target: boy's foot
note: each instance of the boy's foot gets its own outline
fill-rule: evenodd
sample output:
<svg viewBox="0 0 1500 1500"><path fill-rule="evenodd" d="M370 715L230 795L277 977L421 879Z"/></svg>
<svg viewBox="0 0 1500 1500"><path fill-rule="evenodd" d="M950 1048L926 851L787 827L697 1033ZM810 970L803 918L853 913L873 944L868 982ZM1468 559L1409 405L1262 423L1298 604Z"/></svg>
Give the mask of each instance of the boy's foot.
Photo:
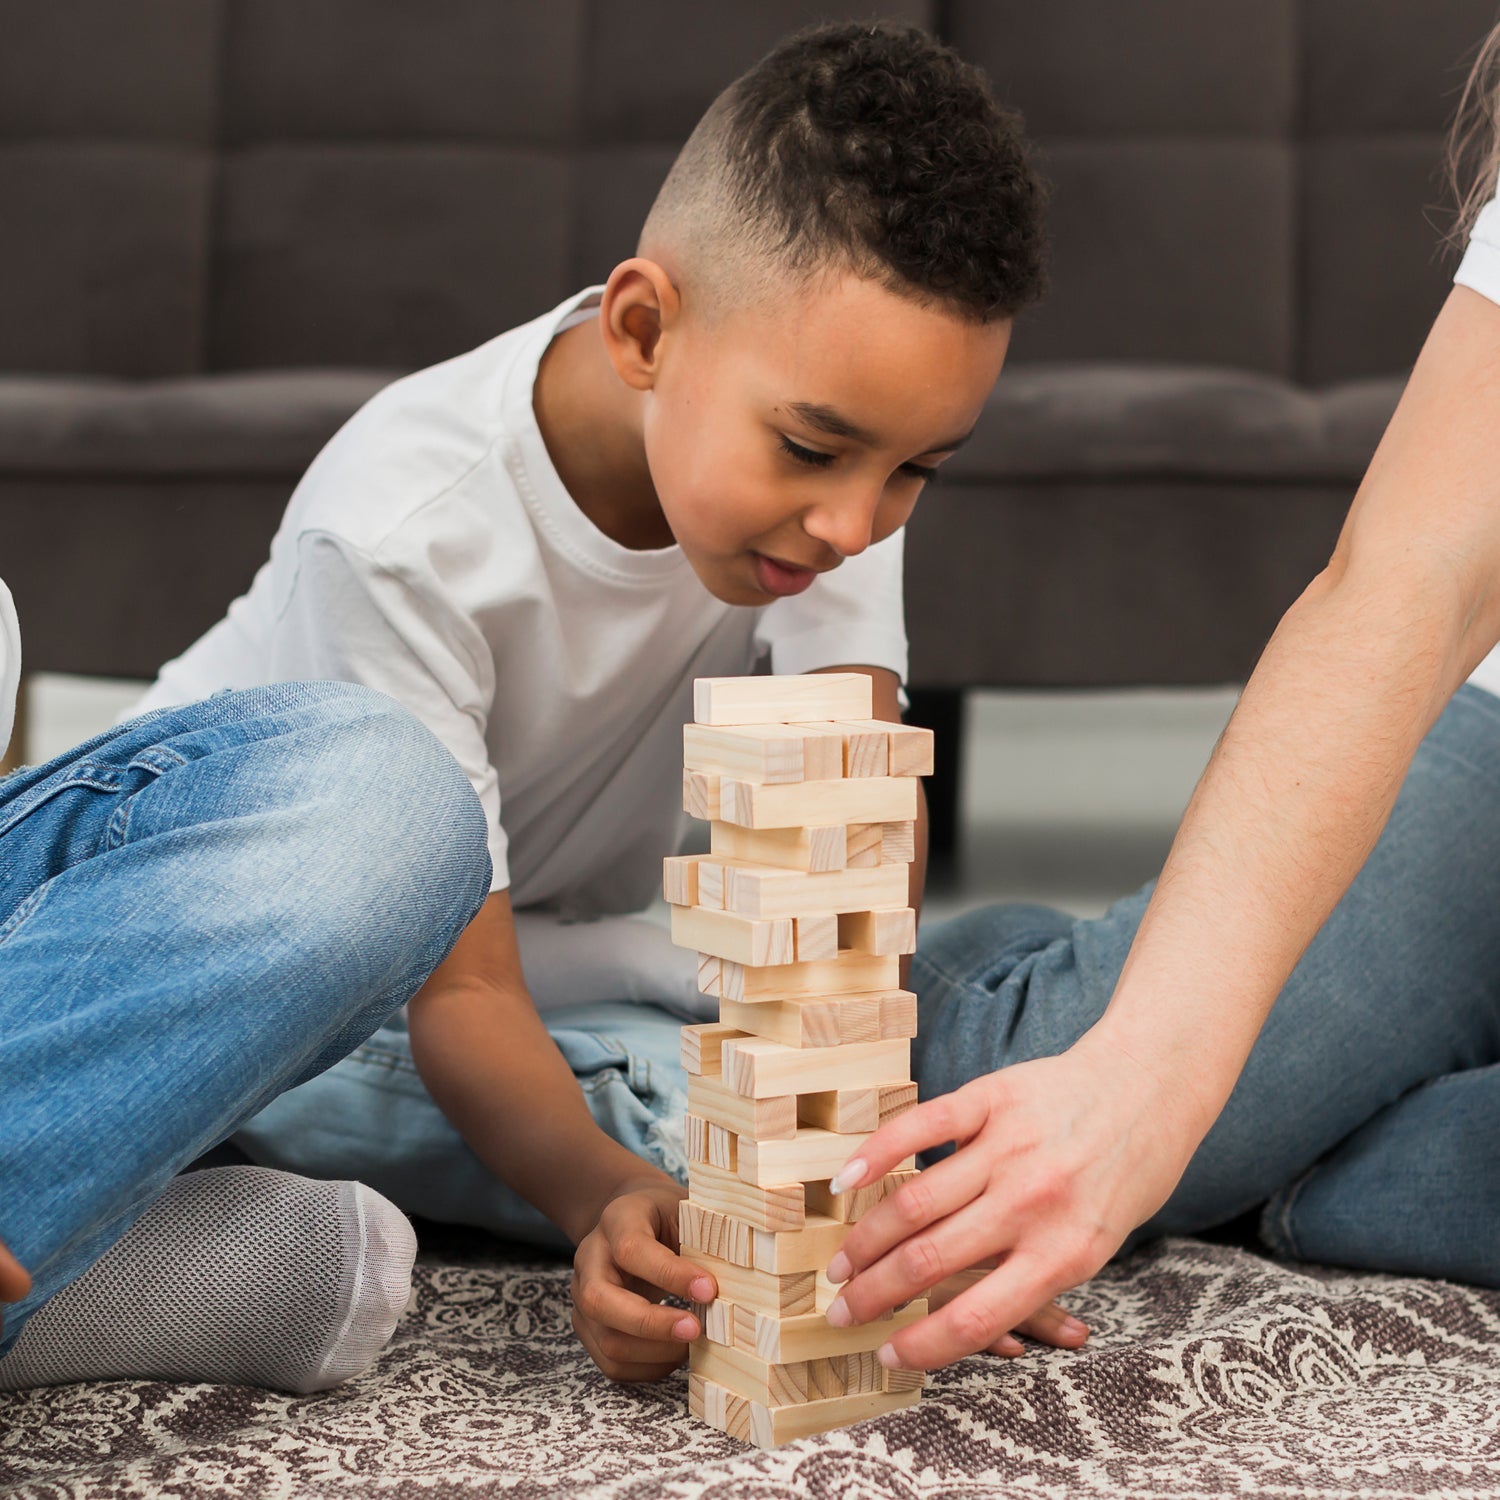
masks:
<svg viewBox="0 0 1500 1500"><path fill-rule="evenodd" d="M86 1380L137 1378L257 1385L301 1394L326 1389L366 1369L389 1339L408 1301L416 1238L408 1220L392 1203L361 1183L319 1181L259 1167L234 1165L180 1175L98 1262L34 1313L0 1366L0 1389L10 1390Z"/></svg>

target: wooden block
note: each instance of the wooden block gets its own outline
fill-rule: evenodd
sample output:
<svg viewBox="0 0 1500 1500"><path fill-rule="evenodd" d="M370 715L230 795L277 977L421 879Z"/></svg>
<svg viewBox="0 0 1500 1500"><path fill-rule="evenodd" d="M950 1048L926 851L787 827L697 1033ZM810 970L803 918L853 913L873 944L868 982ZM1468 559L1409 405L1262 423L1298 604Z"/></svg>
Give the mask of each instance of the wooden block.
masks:
<svg viewBox="0 0 1500 1500"><path fill-rule="evenodd" d="M710 1303L690 1302L690 1310L698 1320L704 1332L704 1337L722 1346L732 1346L734 1339L734 1304L723 1298L717 1298Z"/></svg>
<svg viewBox="0 0 1500 1500"><path fill-rule="evenodd" d="M711 995L720 995L722 990L722 976L724 961L715 955L700 954L697 969L696 983L700 993Z"/></svg>
<svg viewBox="0 0 1500 1500"><path fill-rule="evenodd" d="M890 729L890 772L892 776L921 777L933 775L935 738L931 729L914 726L892 725Z"/></svg>
<svg viewBox="0 0 1500 1500"><path fill-rule="evenodd" d="M888 1389L885 1377L888 1373L880 1363L875 1349L803 1362L803 1384L809 1393L806 1399L824 1399L837 1396L878 1392ZM908 1385L903 1389L921 1388ZM779 1365L766 1368L784 1368Z"/></svg>
<svg viewBox="0 0 1500 1500"><path fill-rule="evenodd" d="M799 1130L794 1139L771 1142L758 1142L746 1137L740 1144L738 1172L745 1181L761 1186L797 1181L806 1182L825 1181L833 1177L868 1138L810 1128Z"/></svg>
<svg viewBox="0 0 1500 1500"><path fill-rule="evenodd" d="M881 1040L910 1039L916 1037L918 1024L917 996L912 992L897 990L881 994L880 999L878 1030Z"/></svg>
<svg viewBox="0 0 1500 1500"><path fill-rule="evenodd" d="M734 1317L734 1344L771 1363L786 1363L877 1349L898 1331L926 1315L928 1308L926 1299L916 1299L899 1311L870 1323L842 1329L833 1328L821 1312L779 1318L769 1317L755 1309L736 1307Z"/></svg>
<svg viewBox="0 0 1500 1500"><path fill-rule="evenodd" d="M711 851L713 855L804 872L828 872L844 869L846 862L847 837L845 824L821 826L754 830L718 820L711 825ZM877 833L885 825L866 825L876 829Z"/></svg>
<svg viewBox="0 0 1500 1500"><path fill-rule="evenodd" d="M683 1255L691 1261L695 1258L693 1252L700 1251L743 1267L756 1266L754 1236L761 1232L744 1222L708 1209L688 1199L679 1203L678 1216L679 1241ZM775 1271L785 1271L790 1267L762 1267Z"/></svg>
<svg viewBox="0 0 1500 1500"><path fill-rule="evenodd" d="M780 1317L815 1311L816 1276L812 1270L781 1274L764 1272L739 1265L697 1249L692 1257L693 1261L714 1277L721 1295L727 1297L738 1308L747 1308Z"/></svg>
<svg viewBox="0 0 1500 1500"><path fill-rule="evenodd" d="M680 946L749 966L785 965L796 961L795 929L791 918L755 918L732 912L696 906L688 907L673 904L671 914L672 941Z"/></svg>
<svg viewBox="0 0 1500 1500"><path fill-rule="evenodd" d="M919 1370L891 1369L884 1371L885 1389L890 1392L920 1392L926 1384L926 1372Z"/></svg>
<svg viewBox="0 0 1500 1500"><path fill-rule="evenodd" d="M806 1362L775 1365L758 1359L753 1353L730 1347L716 1347L711 1343L701 1340L694 1343L689 1350L689 1370L719 1384L737 1395L770 1406L788 1405L807 1401L809 1395Z"/></svg>
<svg viewBox="0 0 1500 1500"><path fill-rule="evenodd" d="M842 721L833 726L843 737L843 775L850 778L883 777L890 775L890 725L887 721L866 720L862 721Z"/></svg>
<svg viewBox="0 0 1500 1500"><path fill-rule="evenodd" d="M885 823L882 827L882 843L880 859L881 864L910 863L915 859L915 823L910 821Z"/></svg>
<svg viewBox="0 0 1500 1500"><path fill-rule="evenodd" d="M754 1229L750 1231L752 1243L752 1262L757 1269L775 1273L786 1273L801 1270L823 1272L848 1235L851 1226L826 1216L808 1214L802 1230L776 1233Z"/></svg>
<svg viewBox="0 0 1500 1500"><path fill-rule="evenodd" d="M716 775L685 769L683 773L683 809L692 817L707 821L720 818L721 798L720 778Z"/></svg>
<svg viewBox="0 0 1500 1500"><path fill-rule="evenodd" d="M713 1166L733 1172L738 1170L738 1135L713 1122L706 1122L707 1161Z"/></svg>
<svg viewBox="0 0 1500 1500"><path fill-rule="evenodd" d="M910 1042L905 1040L852 1044L836 1049L800 1049L759 1038L742 1036L722 1042L722 1067L724 1079L739 1092L754 1098L842 1089L867 1088L910 1082Z"/></svg>
<svg viewBox="0 0 1500 1500"><path fill-rule="evenodd" d="M779 1184L772 1187L759 1187L747 1183L735 1173L728 1172L705 1163L689 1163L689 1196L692 1201L709 1210L743 1220L758 1229L776 1232L802 1229L806 1222L805 1189L802 1183Z"/></svg>
<svg viewBox="0 0 1500 1500"><path fill-rule="evenodd" d="M834 1091L805 1094L797 1097L797 1118L799 1126L813 1126L846 1134L869 1134L915 1105L918 1096L915 1082L878 1088ZM690 1091L690 1105L694 1099Z"/></svg>
<svg viewBox="0 0 1500 1500"><path fill-rule="evenodd" d="M839 918L837 913L830 912L793 917L795 956L793 962L804 962L836 959L839 951ZM778 919L750 919L755 920L782 920Z"/></svg>
<svg viewBox="0 0 1500 1500"><path fill-rule="evenodd" d="M797 1130L798 1100L794 1094L763 1099L752 1099L738 1093L717 1077L690 1076L688 1080L688 1107L691 1112L737 1133L765 1140L791 1138Z"/></svg>
<svg viewBox="0 0 1500 1500"><path fill-rule="evenodd" d="M694 720L700 724L726 725L799 723L840 719L869 719L873 711L873 680L865 673L815 673L798 675L701 678L694 681Z"/></svg>
<svg viewBox="0 0 1500 1500"><path fill-rule="evenodd" d="M896 865L812 873L726 861L701 861L698 872L700 905L718 905L742 915L760 918L833 914L907 905L910 881L906 868Z"/></svg>
<svg viewBox="0 0 1500 1500"><path fill-rule="evenodd" d="M767 1038L794 1047L832 1047L854 1042L869 1042L883 1039L884 995L855 995L823 999L803 998L772 1002L741 1002L722 997L720 1008L721 1020L755 1036Z"/></svg>
<svg viewBox="0 0 1500 1500"><path fill-rule="evenodd" d="M878 992L899 987L900 961L897 956L883 957L850 952L841 952L836 959L751 969L728 961L721 961L718 993L729 999L757 1002Z"/></svg>
<svg viewBox="0 0 1500 1500"><path fill-rule="evenodd" d="M685 1118L685 1153L689 1162L709 1162L708 1141L708 1122L703 1118L688 1112Z"/></svg>
<svg viewBox="0 0 1500 1500"><path fill-rule="evenodd" d="M917 781L910 777L871 777L780 785L762 785L723 777L719 785L719 816L723 821L754 829L915 820L917 808Z"/></svg>
<svg viewBox="0 0 1500 1500"><path fill-rule="evenodd" d="M750 1412L751 1402L698 1373L689 1372L688 1408L691 1415L730 1436L748 1442L751 1438Z"/></svg>
<svg viewBox="0 0 1500 1500"><path fill-rule="evenodd" d="M840 1428L916 1404L921 1391L858 1394L770 1407L735 1393L696 1372L689 1373L689 1407L691 1414L718 1430L765 1449Z"/></svg>
<svg viewBox="0 0 1500 1500"><path fill-rule="evenodd" d="M917 1173L911 1159L899 1168L887 1174L875 1183L834 1195L828 1191L828 1182L811 1182L806 1185L805 1203L807 1210L848 1223L856 1222Z"/></svg>
<svg viewBox="0 0 1500 1500"><path fill-rule="evenodd" d="M718 1023L704 1023L682 1027L680 1055L683 1068L687 1073L716 1078L721 1075L722 1067L721 1049L725 1041L743 1035L733 1027Z"/></svg>
<svg viewBox="0 0 1500 1500"><path fill-rule="evenodd" d="M704 855L679 855L665 857L663 871L663 897L671 905L694 906L698 904L698 891L697 868Z"/></svg>
<svg viewBox="0 0 1500 1500"><path fill-rule="evenodd" d="M845 736L829 727L782 724L755 724L740 726L713 726L686 724L683 729L684 746L683 763L688 770L760 784L786 784L837 779L844 775Z"/></svg>
<svg viewBox="0 0 1500 1500"><path fill-rule="evenodd" d="M909 954L916 951L916 911L908 905L839 914L837 923L839 947L880 956Z"/></svg>

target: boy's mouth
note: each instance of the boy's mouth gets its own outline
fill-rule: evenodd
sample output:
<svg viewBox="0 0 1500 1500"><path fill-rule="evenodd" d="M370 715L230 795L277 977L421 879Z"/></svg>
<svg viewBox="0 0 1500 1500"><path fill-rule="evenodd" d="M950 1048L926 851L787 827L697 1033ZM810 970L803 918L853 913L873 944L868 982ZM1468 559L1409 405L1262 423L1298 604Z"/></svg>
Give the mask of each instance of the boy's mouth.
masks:
<svg viewBox="0 0 1500 1500"><path fill-rule="evenodd" d="M764 592L780 597L799 594L809 587L819 574L816 570L782 562L759 553L753 553L757 579Z"/></svg>

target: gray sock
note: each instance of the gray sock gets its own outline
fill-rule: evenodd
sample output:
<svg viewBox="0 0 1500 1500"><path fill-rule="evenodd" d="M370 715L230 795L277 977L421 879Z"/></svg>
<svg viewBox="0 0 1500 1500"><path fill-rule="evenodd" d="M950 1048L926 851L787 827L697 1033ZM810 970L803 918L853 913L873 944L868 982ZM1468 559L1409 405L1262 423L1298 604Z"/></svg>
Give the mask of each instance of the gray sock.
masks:
<svg viewBox="0 0 1500 1500"><path fill-rule="evenodd" d="M34 1313L0 1366L0 1389L11 1390L87 1380L137 1378L255 1385L302 1394L327 1389L367 1368L387 1342L408 1302L416 1239L408 1220L392 1203L361 1183L319 1181L250 1165L199 1170L178 1177L98 1262Z"/></svg>

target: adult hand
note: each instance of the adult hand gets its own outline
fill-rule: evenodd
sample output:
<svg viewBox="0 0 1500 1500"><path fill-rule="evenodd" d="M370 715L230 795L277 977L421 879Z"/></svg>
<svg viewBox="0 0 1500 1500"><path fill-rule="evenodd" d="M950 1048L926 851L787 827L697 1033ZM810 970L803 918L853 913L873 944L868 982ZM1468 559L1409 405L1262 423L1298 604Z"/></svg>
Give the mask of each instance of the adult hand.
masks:
<svg viewBox="0 0 1500 1500"><path fill-rule="evenodd" d="M677 1210L686 1193L668 1178L655 1176L624 1185L605 1207L596 1226L577 1247L572 1284L573 1326L592 1358L606 1375L617 1381L659 1381L680 1366L687 1356L687 1345L702 1332L695 1316L660 1303L665 1294L705 1303L718 1295L713 1276L678 1255Z"/></svg>
<svg viewBox="0 0 1500 1500"><path fill-rule="evenodd" d="M835 1326L871 1322L954 1273L993 1258L997 1268L924 1318L898 1332L879 1352L889 1366L930 1369L996 1345L1012 1330L1046 1326L1052 1299L1096 1274L1132 1230L1166 1202L1207 1128L1189 1105L1131 1056L1090 1033L1060 1056L1013 1065L912 1109L875 1133L835 1179L841 1190L874 1181L912 1154L951 1141L958 1147L951 1156L914 1177L859 1221L828 1268L831 1280L845 1283L827 1316Z"/></svg>
<svg viewBox="0 0 1500 1500"><path fill-rule="evenodd" d="M0 1240L0 1302L13 1302L24 1298L31 1290L31 1277L10 1252L4 1243ZM3 1317L0 1317L0 1332L3 1332Z"/></svg>

